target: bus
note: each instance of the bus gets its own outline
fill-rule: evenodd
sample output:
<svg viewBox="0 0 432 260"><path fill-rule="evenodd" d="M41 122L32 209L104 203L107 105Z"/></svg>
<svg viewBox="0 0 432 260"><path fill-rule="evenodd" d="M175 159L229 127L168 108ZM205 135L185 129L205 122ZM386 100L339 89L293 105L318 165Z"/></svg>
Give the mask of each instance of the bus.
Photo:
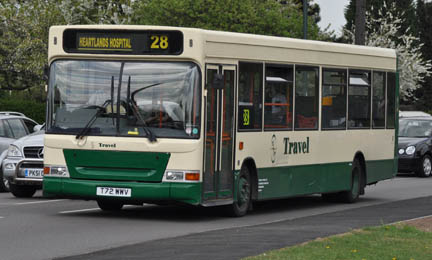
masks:
<svg viewBox="0 0 432 260"><path fill-rule="evenodd" d="M365 186L394 177L397 172L396 142L398 95L397 58L395 50L289 38L176 27L117 25L71 25L50 27L48 54L49 70L44 165L43 191L45 196L97 201L102 210L119 210L126 204L134 205L176 203L208 207L219 206L234 216L242 216L252 209L252 202L321 193L325 200L354 202L365 193Z"/></svg>

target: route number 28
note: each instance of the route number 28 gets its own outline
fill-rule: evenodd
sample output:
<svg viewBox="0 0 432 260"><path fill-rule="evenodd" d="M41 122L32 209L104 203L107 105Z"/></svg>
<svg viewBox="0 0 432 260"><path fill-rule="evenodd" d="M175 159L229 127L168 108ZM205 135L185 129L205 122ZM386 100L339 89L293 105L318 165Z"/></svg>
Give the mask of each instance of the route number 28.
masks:
<svg viewBox="0 0 432 260"><path fill-rule="evenodd" d="M153 35L155 36L151 36L150 38L152 42L151 45L151 49L167 49L168 47L168 36L164 35Z"/></svg>

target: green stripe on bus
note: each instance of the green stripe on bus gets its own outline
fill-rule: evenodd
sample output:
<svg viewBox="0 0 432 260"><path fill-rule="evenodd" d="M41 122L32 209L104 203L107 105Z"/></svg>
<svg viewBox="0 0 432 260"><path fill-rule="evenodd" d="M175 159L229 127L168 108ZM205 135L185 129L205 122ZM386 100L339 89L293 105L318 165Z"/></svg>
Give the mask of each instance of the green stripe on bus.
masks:
<svg viewBox="0 0 432 260"><path fill-rule="evenodd" d="M343 162L339 163L307 165L281 167L263 168L258 168L258 199L261 200L265 199L289 197L317 193L336 192L350 189L351 181L351 162ZM387 160L368 161L366 164L367 176L367 182L372 183L378 180L388 179L394 177L393 170L393 159Z"/></svg>
<svg viewBox="0 0 432 260"><path fill-rule="evenodd" d="M64 154L71 178L101 180L119 180L157 182L161 182L167 164L170 157L170 153L152 152L136 152L114 151L77 150L75 149L64 149Z"/></svg>
<svg viewBox="0 0 432 260"><path fill-rule="evenodd" d="M155 183L129 182L93 180L85 180L65 178L53 177L46 176L44 179L44 188L43 190L44 196L64 197L69 198L77 198L95 200L102 198L104 198L96 195L96 187L104 187L127 188L132 189L130 198L125 198L109 197L110 199L123 201L127 204L128 202L132 204L145 202L168 201L175 201L193 205L197 205L201 203L201 183L171 183L167 182Z"/></svg>

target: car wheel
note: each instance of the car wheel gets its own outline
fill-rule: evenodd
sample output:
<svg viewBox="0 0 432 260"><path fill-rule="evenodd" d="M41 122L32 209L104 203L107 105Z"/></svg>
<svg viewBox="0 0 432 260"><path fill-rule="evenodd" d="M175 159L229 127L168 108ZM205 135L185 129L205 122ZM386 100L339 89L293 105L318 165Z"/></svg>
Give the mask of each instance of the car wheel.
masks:
<svg viewBox="0 0 432 260"><path fill-rule="evenodd" d="M20 198L28 198L32 197L35 193L37 189L37 188L31 186L19 185L14 184L10 183L9 185L10 187L10 191L15 197Z"/></svg>
<svg viewBox="0 0 432 260"><path fill-rule="evenodd" d="M2 179L2 181L0 183L0 192L6 192L10 191L10 188L9 181L5 178L3 176L2 168L0 168L0 179Z"/></svg>
<svg viewBox="0 0 432 260"><path fill-rule="evenodd" d="M421 164L418 171L417 172L417 176L422 177L430 177L432 172L432 161L431 156L427 155L424 155L421 161Z"/></svg>
<svg viewBox="0 0 432 260"><path fill-rule="evenodd" d="M97 203L100 209L104 211L118 211L122 209L123 205L123 203L110 201L101 200L97 200Z"/></svg>

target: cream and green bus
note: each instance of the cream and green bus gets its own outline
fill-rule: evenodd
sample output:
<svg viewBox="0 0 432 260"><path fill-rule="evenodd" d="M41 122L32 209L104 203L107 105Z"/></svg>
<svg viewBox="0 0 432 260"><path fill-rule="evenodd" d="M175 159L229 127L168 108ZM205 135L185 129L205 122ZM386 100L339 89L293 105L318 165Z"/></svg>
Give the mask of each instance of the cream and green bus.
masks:
<svg viewBox="0 0 432 260"><path fill-rule="evenodd" d="M43 187L45 196L90 200L96 200L101 210L120 210L126 203L131 205L175 203L203 206L220 206L235 216L244 216L256 201L321 193L324 199L355 202L367 186L395 176L398 167L395 158L398 96L397 59L395 50L287 38L186 28L151 26L78 25L51 27L49 37L49 77Z"/></svg>

